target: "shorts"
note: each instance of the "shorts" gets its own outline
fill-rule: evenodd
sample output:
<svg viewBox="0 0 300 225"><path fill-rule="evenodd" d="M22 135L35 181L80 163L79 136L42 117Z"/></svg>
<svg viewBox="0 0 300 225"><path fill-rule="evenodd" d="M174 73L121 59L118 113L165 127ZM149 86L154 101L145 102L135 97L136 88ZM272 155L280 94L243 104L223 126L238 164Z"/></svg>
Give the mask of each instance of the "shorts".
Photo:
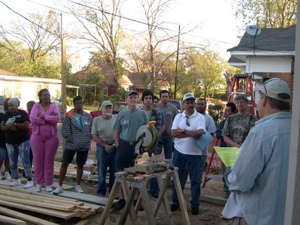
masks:
<svg viewBox="0 0 300 225"><path fill-rule="evenodd" d="M8 160L8 156L7 149L3 147L0 147L0 161Z"/></svg>
<svg viewBox="0 0 300 225"><path fill-rule="evenodd" d="M76 164L82 166L86 164L88 153L89 150L83 150L77 151L68 149L64 149L66 150L63 152L62 162L64 162L71 163L74 157L74 156L76 152Z"/></svg>
<svg viewBox="0 0 300 225"><path fill-rule="evenodd" d="M135 153L135 144L120 139L120 143L118 147L117 146L116 159L116 167L117 171L122 171L125 169L123 168L128 168L134 166L134 160L135 160L137 156L133 153Z"/></svg>

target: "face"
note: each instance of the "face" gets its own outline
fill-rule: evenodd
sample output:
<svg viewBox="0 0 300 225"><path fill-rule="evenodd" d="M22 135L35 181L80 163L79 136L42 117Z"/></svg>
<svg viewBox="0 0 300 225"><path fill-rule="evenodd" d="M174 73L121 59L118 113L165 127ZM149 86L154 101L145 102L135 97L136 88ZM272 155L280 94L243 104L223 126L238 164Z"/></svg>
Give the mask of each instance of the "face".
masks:
<svg viewBox="0 0 300 225"><path fill-rule="evenodd" d="M183 106L184 104L184 108L188 113L192 113L194 111L195 105L195 100L193 99L188 99L184 101Z"/></svg>
<svg viewBox="0 0 300 225"><path fill-rule="evenodd" d="M126 100L128 107L136 107L137 101L137 95L136 94L132 94L128 96Z"/></svg>
<svg viewBox="0 0 300 225"><path fill-rule="evenodd" d="M26 108L27 106L27 111L30 112L33 106L33 104L29 103L27 103Z"/></svg>
<svg viewBox="0 0 300 225"><path fill-rule="evenodd" d="M233 113L230 106L226 106L225 111L225 116L227 117L233 114L234 114L234 111Z"/></svg>
<svg viewBox="0 0 300 225"><path fill-rule="evenodd" d="M204 113L206 109L206 104L204 100L197 100L196 103L196 108L197 112L202 113Z"/></svg>
<svg viewBox="0 0 300 225"><path fill-rule="evenodd" d="M102 114L104 117L108 117L112 116L112 111L113 107L109 105L107 106L102 107Z"/></svg>
<svg viewBox="0 0 300 225"><path fill-rule="evenodd" d="M247 106L246 102L242 99L238 100L235 101L235 102L237 110L240 112L246 112L247 110Z"/></svg>
<svg viewBox="0 0 300 225"><path fill-rule="evenodd" d="M148 96L144 96L144 101L143 102L145 106L150 107L152 106L153 102L153 100L151 95L146 95Z"/></svg>
<svg viewBox="0 0 300 225"><path fill-rule="evenodd" d="M156 108L157 108L158 103L158 99L153 99L153 107Z"/></svg>
<svg viewBox="0 0 300 225"><path fill-rule="evenodd" d="M75 100L74 107L76 112L81 112L83 109L83 104L82 100L77 100L76 102Z"/></svg>
<svg viewBox="0 0 300 225"><path fill-rule="evenodd" d="M43 91L41 94L40 98L42 102L50 102L50 92L48 91Z"/></svg>
<svg viewBox="0 0 300 225"><path fill-rule="evenodd" d="M16 113L18 111L18 107L19 106L15 105L8 103L8 111L12 113Z"/></svg>
<svg viewBox="0 0 300 225"><path fill-rule="evenodd" d="M170 101L169 94L167 93L162 93L160 97L161 97L161 100L162 104L166 104Z"/></svg>

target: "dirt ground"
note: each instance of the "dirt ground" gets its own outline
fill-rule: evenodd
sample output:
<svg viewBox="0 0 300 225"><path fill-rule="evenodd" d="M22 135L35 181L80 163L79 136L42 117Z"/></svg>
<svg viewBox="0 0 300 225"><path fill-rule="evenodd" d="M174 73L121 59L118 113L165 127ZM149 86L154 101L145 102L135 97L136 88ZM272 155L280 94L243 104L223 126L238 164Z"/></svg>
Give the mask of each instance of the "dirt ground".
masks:
<svg viewBox="0 0 300 225"><path fill-rule="evenodd" d="M200 203L200 209L199 214L195 216L190 213L191 209L189 204L190 194L189 183L187 183L187 187L184 191L184 196L189 216L190 221L192 225L200 224L203 225L227 225L231 224L229 220L222 219L221 214L223 207L222 205L218 205L202 201ZM201 195L212 196L223 198L224 196L222 188L223 184L221 181L221 175L213 175L214 178L208 181L205 188L201 189ZM96 182L89 182L82 182L82 188L86 194L96 195L97 188L96 186ZM105 225L114 225L118 224L121 213L112 213L107 219ZM183 225L182 215L180 209L172 213L173 220L175 225ZM169 224L164 220L165 216L162 206L156 218L157 225L164 225ZM88 225L96 225L100 222L101 212L94 215L87 218L89 220ZM143 211L138 213L137 218L137 224L147 224L147 218L146 213ZM69 225L75 225L79 220L74 219L67 221L56 221L60 224ZM169 187L167 191L167 195L169 203L171 204L171 188ZM72 185L76 183L72 180L67 179L65 183ZM132 224L128 216L126 224ZM155 201L154 199L151 199L151 203Z"/></svg>

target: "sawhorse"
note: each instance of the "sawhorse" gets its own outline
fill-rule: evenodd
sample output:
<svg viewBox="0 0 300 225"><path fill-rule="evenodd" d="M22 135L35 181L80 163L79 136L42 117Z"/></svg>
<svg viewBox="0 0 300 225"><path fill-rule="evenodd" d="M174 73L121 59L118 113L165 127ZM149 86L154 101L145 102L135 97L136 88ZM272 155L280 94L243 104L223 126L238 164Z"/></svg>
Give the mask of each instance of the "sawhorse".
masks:
<svg viewBox="0 0 300 225"><path fill-rule="evenodd" d="M180 205L180 207L185 225L191 225L189 218L182 191L177 171L177 167L173 170L167 170L163 172L159 173L153 173L149 175L137 176L132 178L130 185L130 191L127 182L129 173L125 172L117 172L115 181L108 200L100 219L100 224L104 225L109 213L114 199L117 193L119 186L122 185L123 190L126 203L121 215L120 219L118 224L125 224L128 214L129 214L132 224L137 224L136 218L141 200L145 210L149 225L155 225L156 223L155 218L158 212L161 203L163 203L163 207L166 215L167 224L174 224L171 212L169 206L166 194L166 191L172 177L174 182ZM160 191L157 199L153 208L150 201L147 190L147 185L152 178L157 178L158 183ZM140 195L134 210L133 206L133 202L137 191L139 191Z"/></svg>

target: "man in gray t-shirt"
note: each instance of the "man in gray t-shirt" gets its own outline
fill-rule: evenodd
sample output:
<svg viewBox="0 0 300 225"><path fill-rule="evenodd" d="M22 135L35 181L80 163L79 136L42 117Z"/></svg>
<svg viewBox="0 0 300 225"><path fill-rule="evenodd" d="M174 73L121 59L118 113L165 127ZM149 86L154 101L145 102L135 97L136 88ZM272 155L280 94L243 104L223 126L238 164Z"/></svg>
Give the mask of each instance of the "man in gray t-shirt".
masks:
<svg viewBox="0 0 300 225"><path fill-rule="evenodd" d="M161 139L164 149L165 159L172 159L173 141L173 139L171 135L171 129L173 121L178 112L178 111L177 107L171 104L170 101L170 93L166 90L162 90L160 93L161 102L158 106L157 108L162 112L163 112L165 116L166 128L164 132L161 137Z"/></svg>

